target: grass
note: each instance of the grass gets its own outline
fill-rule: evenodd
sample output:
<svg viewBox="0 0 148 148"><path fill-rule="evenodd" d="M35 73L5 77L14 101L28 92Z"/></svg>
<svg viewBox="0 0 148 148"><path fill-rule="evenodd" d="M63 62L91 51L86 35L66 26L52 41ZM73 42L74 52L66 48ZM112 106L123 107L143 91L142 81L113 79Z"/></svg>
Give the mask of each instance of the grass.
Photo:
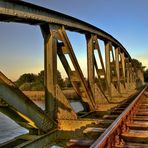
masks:
<svg viewBox="0 0 148 148"><path fill-rule="evenodd" d="M23 93L27 96L33 101L44 101L44 91L23 91Z"/></svg>

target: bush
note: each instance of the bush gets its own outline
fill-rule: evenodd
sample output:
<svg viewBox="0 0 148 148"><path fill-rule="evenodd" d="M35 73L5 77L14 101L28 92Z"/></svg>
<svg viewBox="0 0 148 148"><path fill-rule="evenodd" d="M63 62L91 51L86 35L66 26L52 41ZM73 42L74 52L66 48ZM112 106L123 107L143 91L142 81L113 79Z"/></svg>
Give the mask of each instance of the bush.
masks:
<svg viewBox="0 0 148 148"><path fill-rule="evenodd" d="M148 82L148 69L144 71L144 81L147 82Z"/></svg>
<svg viewBox="0 0 148 148"><path fill-rule="evenodd" d="M27 91L31 90L36 91L44 90L44 70L41 70L43 71L39 71L41 72L37 74L39 75L37 75L30 73L25 74L21 75L17 81L14 83L23 91ZM58 70L57 73L57 81L60 87L64 87L65 85L60 72Z"/></svg>
<svg viewBox="0 0 148 148"><path fill-rule="evenodd" d="M18 88L21 88L19 89L23 91L27 91L31 90L32 86L32 83L26 83L28 82L24 83Z"/></svg>
<svg viewBox="0 0 148 148"><path fill-rule="evenodd" d="M44 85L42 83L34 82L32 85L31 90L34 91L40 91L44 90Z"/></svg>
<svg viewBox="0 0 148 148"><path fill-rule="evenodd" d="M37 77L35 74L29 73L27 74L25 74L21 75L19 79L15 82L18 87L19 87L25 83L31 83L36 81Z"/></svg>

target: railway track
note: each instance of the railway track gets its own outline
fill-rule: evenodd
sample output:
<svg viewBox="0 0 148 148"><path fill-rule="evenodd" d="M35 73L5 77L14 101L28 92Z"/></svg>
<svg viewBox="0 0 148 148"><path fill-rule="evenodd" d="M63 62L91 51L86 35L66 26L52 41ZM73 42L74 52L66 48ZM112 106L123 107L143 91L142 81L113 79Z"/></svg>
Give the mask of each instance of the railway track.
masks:
<svg viewBox="0 0 148 148"><path fill-rule="evenodd" d="M71 139L66 143L67 147L73 148L77 148L81 147L86 148L90 147L91 148L125 148L123 147L130 148L147 148L148 146L148 88L146 87L135 97L133 97L125 101L119 106L117 107L108 114L103 116L104 121L100 124L90 127L87 128L83 130L84 137L82 138L75 139Z"/></svg>

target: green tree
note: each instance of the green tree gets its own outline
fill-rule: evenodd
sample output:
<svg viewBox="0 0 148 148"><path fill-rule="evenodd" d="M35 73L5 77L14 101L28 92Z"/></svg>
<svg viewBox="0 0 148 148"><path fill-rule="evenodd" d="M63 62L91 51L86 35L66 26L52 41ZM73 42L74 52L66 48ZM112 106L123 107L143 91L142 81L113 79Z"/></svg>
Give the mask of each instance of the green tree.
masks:
<svg viewBox="0 0 148 148"><path fill-rule="evenodd" d="M132 59L133 66L137 69L142 69L140 70L144 71L145 66L142 66L142 63L136 59Z"/></svg>
<svg viewBox="0 0 148 148"><path fill-rule="evenodd" d="M32 85L34 84L26 82L24 83L21 85L20 85L19 89L25 91L33 90L32 89Z"/></svg>
<svg viewBox="0 0 148 148"><path fill-rule="evenodd" d="M64 87L65 86L64 81L62 78L61 74L57 69L57 83L58 83L60 87Z"/></svg>
<svg viewBox="0 0 148 148"><path fill-rule="evenodd" d="M28 74L24 74L19 77L19 79L15 82L18 87L20 87L22 84L27 83L31 83L36 81L37 75L30 73L26 73Z"/></svg>
<svg viewBox="0 0 148 148"><path fill-rule="evenodd" d="M72 86L71 82L69 78L65 78L64 84L65 82L65 87L72 87Z"/></svg>
<svg viewBox="0 0 148 148"><path fill-rule="evenodd" d="M39 72L38 75L32 74L33 73L29 74L31 73L21 75L17 81L15 82L18 87L22 90L44 90L44 70L43 70ZM60 72L58 70L57 72L57 81L59 85L61 88L65 86L65 85Z"/></svg>
<svg viewBox="0 0 148 148"><path fill-rule="evenodd" d="M57 81L59 85L59 86L64 87L64 82L62 78L61 74L57 69ZM39 82L44 85L44 70L40 71L40 73L38 73L37 80Z"/></svg>
<svg viewBox="0 0 148 148"><path fill-rule="evenodd" d="M41 70L39 74L38 72L37 81L37 82L42 83L40 84L44 85L44 70L42 70L42 72Z"/></svg>
<svg viewBox="0 0 148 148"><path fill-rule="evenodd" d="M144 72L144 81L147 82L148 82L148 70L147 68Z"/></svg>

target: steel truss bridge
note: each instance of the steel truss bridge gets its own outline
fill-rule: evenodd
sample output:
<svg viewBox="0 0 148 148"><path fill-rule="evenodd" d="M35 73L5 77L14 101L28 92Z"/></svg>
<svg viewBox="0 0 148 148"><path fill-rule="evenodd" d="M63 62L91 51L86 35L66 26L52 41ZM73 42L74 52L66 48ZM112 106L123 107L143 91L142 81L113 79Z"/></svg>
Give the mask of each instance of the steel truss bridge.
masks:
<svg viewBox="0 0 148 148"><path fill-rule="evenodd" d="M45 91L45 110L43 110L36 105L16 87L14 83L10 80L1 72L0 75L0 87L1 111L11 118L20 125L28 129L29 129L29 134L24 135L23 138L18 137L5 145L12 145L20 147L41 147L54 145L58 140L65 141L69 139L78 137L80 136L79 129L88 125L94 124L100 121L96 118L87 118L87 114L89 114L97 111L102 103L109 104L113 101L115 97L122 97L126 95L130 96L134 92L137 87L137 85L142 85L143 81L142 71L133 65L132 59L126 49L122 45L122 44L109 34L98 28L80 20L45 8L21 1L0 0L0 21L5 22L12 22L28 24L38 26L40 27L44 41L44 49ZM76 93L79 97L79 99L87 108L83 118L79 117L74 111L70 104L68 98L64 95L62 90L57 83L57 56L58 56L69 78ZM67 31L76 32L85 35L87 46L87 64L88 79L86 80L82 72L81 66L79 64L73 48L66 32ZM104 43L105 63L100 49L99 40L100 40ZM70 65L70 61L75 69L73 70ZM95 71L97 75L97 82L96 84ZM98 57L93 53L97 51ZM99 68L98 63L100 63L101 68ZM67 60L66 56L71 60ZM141 82L140 84L136 83Z"/></svg>

